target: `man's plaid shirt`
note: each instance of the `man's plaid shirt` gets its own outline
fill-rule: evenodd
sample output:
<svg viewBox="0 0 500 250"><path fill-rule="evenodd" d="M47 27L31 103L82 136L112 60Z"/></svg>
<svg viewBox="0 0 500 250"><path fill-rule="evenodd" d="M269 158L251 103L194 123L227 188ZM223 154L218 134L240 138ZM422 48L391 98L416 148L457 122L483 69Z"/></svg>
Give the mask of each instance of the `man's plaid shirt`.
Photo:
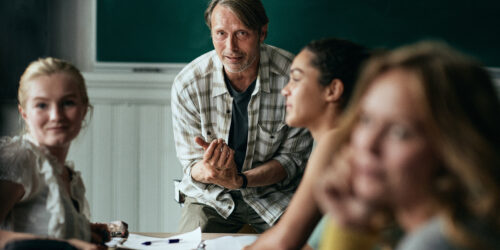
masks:
<svg viewBox="0 0 500 250"><path fill-rule="evenodd" d="M299 183L312 147L312 139L309 132L305 129L291 128L285 124L285 99L280 93L281 89L287 84L289 71L293 55L285 51L262 43L260 51L260 63L256 85L248 105L248 136L246 156L242 168L243 172L250 169L255 168L268 161L274 159L280 162L285 169L288 175L284 180L273 185L262 187L251 187L241 190L244 199L268 224L273 225L285 210L293 194ZM195 181L191 178L191 167L203 158L204 150L193 141L196 136L200 136L208 142L218 138L228 141L230 127L232 115L232 104L233 100L225 85L223 71L223 65L214 50L199 57L185 67L175 78L171 93L174 137L177 154L183 168L184 175L179 189L186 195L212 207L222 216L226 219L234 209L234 203L228 190L214 184L206 184Z"/></svg>

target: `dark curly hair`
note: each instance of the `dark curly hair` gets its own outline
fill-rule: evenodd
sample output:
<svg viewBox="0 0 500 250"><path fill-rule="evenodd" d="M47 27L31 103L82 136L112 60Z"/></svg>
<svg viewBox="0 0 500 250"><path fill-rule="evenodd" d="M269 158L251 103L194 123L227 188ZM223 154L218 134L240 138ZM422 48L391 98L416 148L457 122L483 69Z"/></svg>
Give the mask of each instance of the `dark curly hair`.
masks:
<svg viewBox="0 0 500 250"><path fill-rule="evenodd" d="M334 38L315 40L306 45L307 46L303 49L311 52L316 56L311 60L311 64L320 71L320 77L319 81L321 85L326 86L330 84L332 80L337 79L341 80L344 86L344 91L340 103L340 108L343 109L346 105L352 94L357 77L363 63L370 55L370 53L367 48L352 42L346 40Z"/></svg>

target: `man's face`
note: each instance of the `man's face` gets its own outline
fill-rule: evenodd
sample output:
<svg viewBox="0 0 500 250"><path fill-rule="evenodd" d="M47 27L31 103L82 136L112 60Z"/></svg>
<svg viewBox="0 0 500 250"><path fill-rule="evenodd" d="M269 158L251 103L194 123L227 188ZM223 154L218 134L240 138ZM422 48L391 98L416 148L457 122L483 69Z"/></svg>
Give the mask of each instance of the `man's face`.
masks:
<svg viewBox="0 0 500 250"><path fill-rule="evenodd" d="M211 34L214 47L227 73L239 73L244 71L251 67L257 67L259 55L260 55L260 43L264 40L267 29L267 25L263 26L260 35L258 31L246 27L230 9L221 5L217 5L214 9L211 16Z"/></svg>

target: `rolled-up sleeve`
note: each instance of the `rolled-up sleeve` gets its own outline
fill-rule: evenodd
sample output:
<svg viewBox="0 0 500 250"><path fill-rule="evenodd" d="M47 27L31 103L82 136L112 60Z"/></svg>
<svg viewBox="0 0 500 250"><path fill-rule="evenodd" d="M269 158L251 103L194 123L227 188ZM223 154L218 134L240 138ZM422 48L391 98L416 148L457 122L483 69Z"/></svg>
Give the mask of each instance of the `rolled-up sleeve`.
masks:
<svg viewBox="0 0 500 250"><path fill-rule="evenodd" d="M307 161L312 149L312 145L313 141L311 136L308 130L299 128L289 128L287 132L287 138L281 144L273 159L278 161L284 168L287 174L287 178L276 184L284 186L287 186L297 178L301 177L304 171Z"/></svg>
<svg viewBox="0 0 500 250"><path fill-rule="evenodd" d="M178 158L183 168L183 173L186 175L190 175L190 168L198 161L202 159L202 150L196 150L200 146L195 145L194 138L197 136L201 135L201 125L199 112L190 95L190 94L184 85L176 79L172 87L171 96L172 119L175 145L177 158Z"/></svg>

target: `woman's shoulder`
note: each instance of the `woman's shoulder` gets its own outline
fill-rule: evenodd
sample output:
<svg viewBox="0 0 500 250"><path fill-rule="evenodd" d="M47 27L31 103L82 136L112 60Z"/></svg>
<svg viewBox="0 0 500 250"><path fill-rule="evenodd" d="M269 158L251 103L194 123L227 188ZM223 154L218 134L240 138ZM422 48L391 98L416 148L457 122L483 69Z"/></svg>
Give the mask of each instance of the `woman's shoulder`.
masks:
<svg viewBox="0 0 500 250"><path fill-rule="evenodd" d="M33 157L36 153L34 149L34 145L33 145L26 139L22 136L17 136L13 137L4 137L0 138L0 161L3 163L10 163L6 165L2 163L2 167L7 166L13 164L17 165L23 163Z"/></svg>
<svg viewBox="0 0 500 250"><path fill-rule="evenodd" d="M308 245L310 246L314 249L318 249L321 241L321 239L324 233L325 229L327 225L328 217L327 215L324 215L318 223L314 229L307 242Z"/></svg>
<svg viewBox="0 0 500 250"><path fill-rule="evenodd" d="M448 250L452 250L461 249L452 243L445 234L444 229L444 219L438 216L434 218L418 229L414 232L408 235L406 235L398 245L397 250L412 250L425 249Z"/></svg>
<svg viewBox="0 0 500 250"><path fill-rule="evenodd" d="M0 179L12 181L17 182L24 177L30 172L36 168L32 168L36 165L36 147L30 142L22 136L17 136L13 137L4 137L0 138Z"/></svg>
<svg viewBox="0 0 500 250"><path fill-rule="evenodd" d="M450 224L444 217L440 216L435 217L413 233L405 237L398 246L397 250L410 250L425 249L448 250L460 250L471 249L461 245L450 238ZM489 227L476 218L476 219L469 218L462 221L458 224L465 226L465 233L471 237L468 241L466 238L464 242L468 242L475 247L479 241L487 249L500 249L500 245L497 240L500 236L498 229ZM480 249L472 247L472 249Z"/></svg>

